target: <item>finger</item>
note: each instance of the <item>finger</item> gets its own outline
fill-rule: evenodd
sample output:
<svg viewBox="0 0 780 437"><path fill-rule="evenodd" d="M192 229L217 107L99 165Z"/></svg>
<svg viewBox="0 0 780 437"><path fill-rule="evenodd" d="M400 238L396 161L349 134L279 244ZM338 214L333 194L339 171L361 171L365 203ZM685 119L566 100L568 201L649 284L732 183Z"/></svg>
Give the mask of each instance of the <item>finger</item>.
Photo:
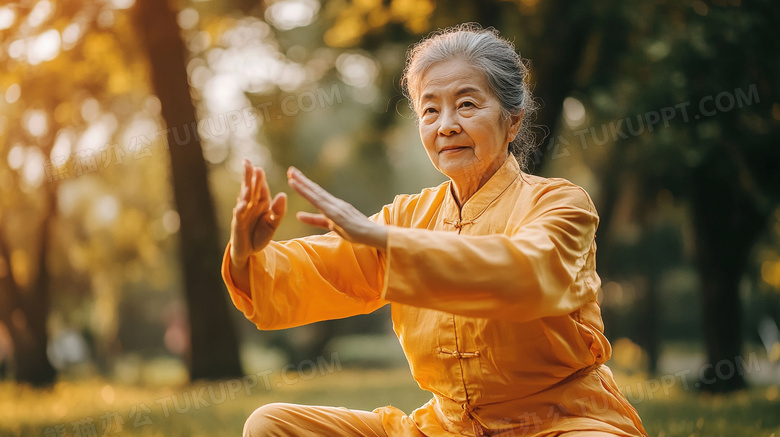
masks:
<svg viewBox="0 0 780 437"><path fill-rule="evenodd" d="M317 227L324 228L330 230L331 223L324 214L317 214L305 212L296 212L296 218L300 221L306 224Z"/></svg>
<svg viewBox="0 0 780 437"><path fill-rule="evenodd" d="M245 158L242 162L243 172L240 183L239 192L237 196L236 203L240 202L241 200L245 198L246 188L247 184L246 183L246 160Z"/></svg>
<svg viewBox="0 0 780 437"><path fill-rule="evenodd" d="M247 200L250 206L254 205L256 196L256 186L257 174L256 167L252 166L250 170L250 182L248 187L248 191Z"/></svg>
<svg viewBox="0 0 780 437"><path fill-rule="evenodd" d="M317 184L307 178L298 170L292 167L288 172L288 184L311 204L327 214L331 212L332 206L337 198L329 193Z"/></svg>
<svg viewBox="0 0 780 437"><path fill-rule="evenodd" d="M307 177L298 169L294 167L290 167L288 171L288 177L297 182L301 184L301 186L312 194L321 196L326 195L330 195L327 191Z"/></svg>
<svg viewBox="0 0 780 437"><path fill-rule="evenodd" d="M251 223L255 222L258 215L249 205L246 201L241 200L233 209L233 214L236 225L238 229L245 229L251 226Z"/></svg>
<svg viewBox="0 0 780 437"><path fill-rule="evenodd" d="M264 192L264 183L266 188L267 186L265 171L259 167L254 167L253 172L254 173L253 180L252 197L251 206L254 212L261 214L267 212L270 201L270 195L267 189Z"/></svg>
<svg viewBox="0 0 780 437"><path fill-rule="evenodd" d="M261 211L264 212L266 211L271 203L271 199L270 190L267 180L266 173L261 167L259 170L259 178L258 182L259 188L259 193L258 203L262 206Z"/></svg>
<svg viewBox="0 0 780 437"><path fill-rule="evenodd" d="M288 180L288 184L291 188L305 199L311 203L316 200L312 196L308 189L295 179L289 178Z"/></svg>
<svg viewBox="0 0 780 437"><path fill-rule="evenodd" d="M234 211L239 213L242 214L246 212L247 207L247 203L244 199L239 199L237 202L235 208L234 206Z"/></svg>
<svg viewBox="0 0 780 437"><path fill-rule="evenodd" d="M240 222L242 222L246 211L246 202L242 200L239 200L233 210L234 219Z"/></svg>
<svg viewBox="0 0 780 437"><path fill-rule="evenodd" d="M243 160L244 168L244 177L242 183L240 196L248 202L250 200L249 196L251 192L252 180L252 167L250 162L247 158Z"/></svg>
<svg viewBox="0 0 780 437"><path fill-rule="evenodd" d="M287 195L283 192L279 192L274 198L271 205L271 214L269 214L269 223L275 228L277 228L282 220L286 213L287 207Z"/></svg>
<svg viewBox="0 0 780 437"><path fill-rule="evenodd" d="M312 193L309 189L302 185L298 181L292 180L289 185L314 207L319 210L325 215L328 216L333 214L332 208L321 198Z"/></svg>

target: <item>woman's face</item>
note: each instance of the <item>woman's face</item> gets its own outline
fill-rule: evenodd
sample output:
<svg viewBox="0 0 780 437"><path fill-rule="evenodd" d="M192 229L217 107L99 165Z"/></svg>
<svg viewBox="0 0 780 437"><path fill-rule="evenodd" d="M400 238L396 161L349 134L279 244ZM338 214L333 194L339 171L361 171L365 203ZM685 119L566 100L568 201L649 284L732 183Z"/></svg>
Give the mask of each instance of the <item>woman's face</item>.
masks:
<svg viewBox="0 0 780 437"><path fill-rule="evenodd" d="M484 74L463 60L456 59L434 64L422 76L419 82L416 105L419 116L419 129L423 144L434 166L453 181L459 189L466 189L473 193L493 175L507 157L509 142L516 136L522 116L511 116L507 119L502 119L502 107L497 97L491 92Z"/></svg>

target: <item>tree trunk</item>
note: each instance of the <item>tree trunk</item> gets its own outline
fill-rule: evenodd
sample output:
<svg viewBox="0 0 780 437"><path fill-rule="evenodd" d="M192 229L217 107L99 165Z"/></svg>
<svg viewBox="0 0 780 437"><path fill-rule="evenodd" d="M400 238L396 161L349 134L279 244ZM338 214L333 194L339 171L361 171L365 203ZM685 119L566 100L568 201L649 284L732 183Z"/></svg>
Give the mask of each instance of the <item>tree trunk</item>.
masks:
<svg viewBox="0 0 780 437"><path fill-rule="evenodd" d="M533 94L542 104L534 124L547 128L549 133L548 140L553 136L562 112L563 101L575 88L575 78L581 64L594 19L593 10L589 5L569 0L559 0L542 4L540 12L544 15L544 31L536 36L533 50L521 55L530 55L534 85ZM532 159L534 167L541 168L552 155L544 147L542 143L538 152ZM551 24L556 22L567 23L561 26Z"/></svg>
<svg viewBox="0 0 780 437"><path fill-rule="evenodd" d="M695 232L697 269L700 276L705 343L708 351L708 361L700 382L700 389L707 392L720 393L735 391L747 387L740 366L748 360L742 356L742 310L738 287L753 244L764 228L766 221L746 191L739 184L739 169L724 146L716 146L693 173L692 190L692 204Z"/></svg>
<svg viewBox="0 0 780 437"><path fill-rule="evenodd" d="M646 351L648 359L648 374L652 377L657 376L660 351L660 340L658 335L659 317L661 313L658 296L661 279L666 267L665 261L669 258L664 246L665 239L658 223L646 222L643 225L645 240L642 245L647 251L645 259L646 286L639 300L640 316L638 321L640 325L638 339L641 346ZM652 212L647 210L651 208L644 207L643 217L651 217Z"/></svg>
<svg viewBox="0 0 780 437"><path fill-rule="evenodd" d="M16 282L12 274L13 268L10 249L4 237L0 234L0 257L6 260L8 274L0 278L0 322L6 325L13 343L13 367L15 381L41 386L52 384L56 377L56 371L49 361L47 354L48 337L47 324L49 309L49 272L46 264L52 225L56 210L56 186L45 185L46 206L45 215L41 225L40 241L38 251L36 278L30 290L25 292Z"/></svg>
<svg viewBox="0 0 780 437"><path fill-rule="evenodd" d="M141 37L141 42L149 58L151 80L155 91L161 102L162 115L168 127L167 139L171 158L174 197L180 217L180 251L191 330L190 379L214 379L239 376L241 371L236 333L228 312L227 293L220 274L221 254L212 198L209 190L206 167L199 139L192 126L196 119L195 109L191 99L185 64L185 48L179 32L175 14L166 0L138 0L135 12L136 25ZM179 130L178 138L174 138L172 127ZM188 130L189 135L181 135L183 130ZM184 136L188 141L181 144Z"/></svg>

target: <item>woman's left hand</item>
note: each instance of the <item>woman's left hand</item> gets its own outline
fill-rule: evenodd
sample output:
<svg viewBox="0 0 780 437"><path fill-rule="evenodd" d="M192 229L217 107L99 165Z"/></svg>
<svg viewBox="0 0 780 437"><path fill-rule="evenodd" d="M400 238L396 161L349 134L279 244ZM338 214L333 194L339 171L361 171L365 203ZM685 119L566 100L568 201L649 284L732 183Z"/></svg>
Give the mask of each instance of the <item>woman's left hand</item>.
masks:
<svg viewBox="0 0 780 437"><path fill-rule="evenodd" d="M296 217L304 223L331 230L350 242L364 244L374 247L381 250L386 250L387 242L387 231L385 227L372 221L349 203L334 196L309 179L297 168L290 167L287 173L289 185L322 213L316 214L305 212L297 212Z"/></svg>

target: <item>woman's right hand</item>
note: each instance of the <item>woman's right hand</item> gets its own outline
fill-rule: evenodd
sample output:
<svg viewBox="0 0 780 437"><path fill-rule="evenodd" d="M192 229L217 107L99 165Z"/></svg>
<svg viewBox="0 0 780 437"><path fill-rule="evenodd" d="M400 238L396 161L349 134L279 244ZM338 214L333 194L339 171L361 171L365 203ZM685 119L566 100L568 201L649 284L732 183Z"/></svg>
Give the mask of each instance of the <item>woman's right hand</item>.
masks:
<svg viewBox="0 0 780 437"><path fill-rule="evenodd" d="M243 159L244 175L234 211L231 226L231 243L230 256L233 263L236 267L244 267L252 254L261 250L269 243L287 211L287 195L281 191L272 199L264 170L259 167L252 166L249 160Z"/></svg>

